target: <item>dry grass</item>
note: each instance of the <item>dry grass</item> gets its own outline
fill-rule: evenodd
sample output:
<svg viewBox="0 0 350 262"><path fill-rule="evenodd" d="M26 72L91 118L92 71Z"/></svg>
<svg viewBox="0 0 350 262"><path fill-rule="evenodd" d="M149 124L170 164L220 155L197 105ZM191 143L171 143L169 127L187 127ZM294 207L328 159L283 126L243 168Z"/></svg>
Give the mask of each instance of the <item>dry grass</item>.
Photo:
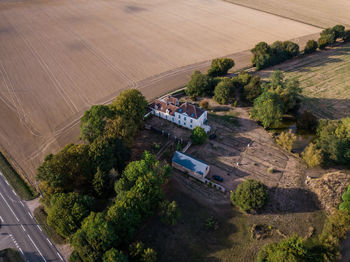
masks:
<svg viewBox="0 0 350 262"><path fill-rule="evenodd" d="M324 118L336 119L350 116L350 44L334 48L334 49L321 52L302 58L291 61L260 72L263 77L267 77L273 69L279 69L286 72L287 77L299 79L303 92L302 110L311 110L317 117Z"/></svg>
<svg viewBox="0 0 350 262"><path fill-rule="evenodd" d="M154 0L141 2L134 0L106 1L80 0L72 2L68 0L52 1L47 0L21 1L4 0L0 4L0 118L2 124L0 128L0 144L25 172L34 179L35 169L47 153L56 151L67 143L75 140L77 136L79 119L85 110L93 104L108 102L122 90L129 87L138 87L149 98L162 94L184 84L194 69L207 67L209 59L239 52L234 57L238 62L244 60L245 65L249 65L249 52L243 52L262 40L269 42L294 38L319 32L318 28L243 7L216 0L184 0L176 1Z"/></svg>
<svg viewBox="0 0 350 262"><path fill-rule="evenodd" d="M349 14L350 12L350 2L347 0L336 0L338 1L330 0L280 0L267 0L263 1L259 0L226 0L226 1L257 9L291 19L325 28L339 24L350 26Z"/></svg>

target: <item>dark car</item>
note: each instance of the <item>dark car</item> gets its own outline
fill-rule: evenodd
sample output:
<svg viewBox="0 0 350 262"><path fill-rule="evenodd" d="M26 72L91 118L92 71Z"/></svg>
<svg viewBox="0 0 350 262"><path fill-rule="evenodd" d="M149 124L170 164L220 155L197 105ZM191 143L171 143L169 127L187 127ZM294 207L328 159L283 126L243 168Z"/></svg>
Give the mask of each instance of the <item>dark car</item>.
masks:
<svg viewBox="0 0 350 262"><path fill-rule="evenodd" d="M212 140L216 138L216 134L214 133L210 135L209 134L209 139Z"/></svg>
<svg viewBox="0 0 350 262"><path fill-rule="evenodd" d="M223 182L223 178L222 177L217 175L213 175L213 177L212 175L213 179L219 181L219 182Z"/></svg>

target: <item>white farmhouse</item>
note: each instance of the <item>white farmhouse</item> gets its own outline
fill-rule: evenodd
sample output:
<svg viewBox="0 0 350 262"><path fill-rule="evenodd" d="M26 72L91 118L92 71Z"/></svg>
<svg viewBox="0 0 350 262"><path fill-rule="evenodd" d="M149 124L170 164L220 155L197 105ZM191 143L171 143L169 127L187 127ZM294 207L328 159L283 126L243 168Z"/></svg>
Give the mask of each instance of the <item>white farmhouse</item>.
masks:
<svg viewBox="0 0 350 262"><path fill-rule="evenodd" d="M150 106L153 115L157 116L172 122L178 125L191 129L193 129L198 126L203 128L206 132L210 132L210 126L206 125L207 119L207 111L201 109L192 104L186 102L180 105L179 101L177 98L169 96L169 97L162 99L158 99L153 102Z"/></svg>

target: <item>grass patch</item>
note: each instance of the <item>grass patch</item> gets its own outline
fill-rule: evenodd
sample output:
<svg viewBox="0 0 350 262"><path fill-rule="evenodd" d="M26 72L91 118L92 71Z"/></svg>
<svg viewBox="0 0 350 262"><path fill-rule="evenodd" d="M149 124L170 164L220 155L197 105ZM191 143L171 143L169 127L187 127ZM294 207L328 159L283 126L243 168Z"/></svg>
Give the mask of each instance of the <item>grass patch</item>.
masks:
<svg viewBox="0 0 350 262"><path fill-rule="evenodd" d="M40 225L51 240L56 244L65 244L66 242L66 240L61 236L52 228L47 224L47 215L44 209L40 206L34 210L34 216L36 220Z"/></svg>
<svg viewBox="0 0 350 262"><path fill-rule="evenodd" d="M30 200L35 198L38 194L32 186L28 185L16 171L10 164L1 152L0 153L0 170L10 184L21 198L25 200Z"/></svg>
<svg viewBox="0 0 350 262"><path fill-rule="evenodd" d="M222 121L223 122L232 124L236 126L239 126L239 123L237 117L238 117L238 113L236 112L230 111L223 114L217 114L214 112L209 112L209 115L213 117L218 120Z"/></svg>
<svg viewBox="0 0 350 262"><path fill-rule="evenodd" d="M17 250L8 248L0 251L0 258L4 259L1 261L6 262L24 262L24 260L20 253Z"/></svg>

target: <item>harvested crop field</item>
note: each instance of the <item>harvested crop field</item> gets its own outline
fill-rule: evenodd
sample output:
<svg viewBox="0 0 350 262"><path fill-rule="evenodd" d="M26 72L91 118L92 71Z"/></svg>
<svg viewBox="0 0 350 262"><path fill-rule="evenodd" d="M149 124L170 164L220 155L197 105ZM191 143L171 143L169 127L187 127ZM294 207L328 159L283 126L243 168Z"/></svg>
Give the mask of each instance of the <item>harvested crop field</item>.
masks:
<svg viewBox="0 0 350 262"><path fill-rule="evenodd" d="M126 88L137 87L150 99L173 89L186 82L194 69L208 67L209 59L230 54L237 53L234 57L245 61L245 65L249 65L249 55L244 52L260 41L286 40L317 33L320 29L273 15L217 0L181 0L177 1L159 0L151 0L144 2L132 0L101 1L85 0L70 1L66 0L51 1L47 0L20 1L0 0L0 117L1 121L0 134L0 146L33 181L36 167L47 153L56 151L63 146L77 138L79 120L84 111L92 105L98 103L107 103L121 91Z"/></svg>
<svg viewBox="0 0 350 262"><path fill-rule="evenodd" d="M274 14L294 20L324 28L333 26L337 24L342 24L345 26L350 26L350 21L349 17L350 9L350 2L347 0L306 0L263 0L265 1L257 0L226 0L226 1L248 7Z"/></svg>
<svg viewBox="0 0 350 262"><path fill-rule="evenodd" d="M333 49L321 52L302 58L293 60L259 72L263 77L267 77L273 69L279 69L286 73L286 77L299 80L303 91L302 93L303 97L301 110L307 109L311 111L320 118L337 119L350 116L350 44L334 47Z"/></svg>

